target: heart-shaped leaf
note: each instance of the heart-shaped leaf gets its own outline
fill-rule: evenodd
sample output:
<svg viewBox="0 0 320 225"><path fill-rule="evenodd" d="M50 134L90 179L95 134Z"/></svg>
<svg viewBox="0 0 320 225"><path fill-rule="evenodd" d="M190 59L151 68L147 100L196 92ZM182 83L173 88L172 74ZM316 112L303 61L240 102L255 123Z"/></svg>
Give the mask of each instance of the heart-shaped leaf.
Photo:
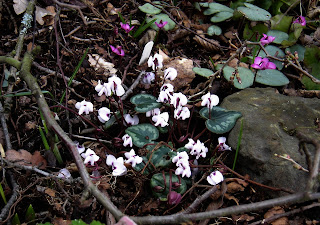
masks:
<svg viewBox="0 0 320 225"><path fill-rule="evenodd" d="M157 102L157 98L152 95L148 94L137 94L130 99L130 102L136 105L135 110L137 112L144 113L154 109L157 108L161 107L161 103Z"/></svg>
<svg viewBox="0 0 320 225"><path fill-rule="evenodd" d="M248 19L252 21L267 21L271 19L271 14L267 11L261 8L249 3L244 3L245 7L242 6L237 8L237 10L241 13Z"/></svg>
<svg viewBox="0 0 320 225"><path fill-rule="evenodd" d="M212 71L212 70L204 68L195 67L191 70L197 74L202 76L208 78L215 73Z"/></svg>
<svg viewBox="0 0 320 225"><path fill-rule="evenodd" d="M207 119L205 123L208 130L209 130L214 133L218 134L222 134L230 131L234 126L238 118L242 116L240 112L227 110L220 107L214 107L210 109L211 113L211 116L209 120L209 109L207 108L203 108L200 110L200 114L203 118Z"/></svg>
<svg viewBox="0 0 320 225"><path fill-rule="evenodd" d="M156 150L152 152L152 150L147 156L147 158L150 158L150 156L152 157L151 160L152 163L156 168L161 167L168 167L172 162L171 163L171 158L169 154L172 150L166 146L162 146Z"/></svg>
<svg viewBox="0 0 320 225"><path fill-rule="evenodd" d="M149 14L158 14L163 10L159 9L162 7L159 5L160 8L158 8L154 6L149 3L147 3L141 6L139 6L139 9L143 12ZM161 2L152 2L155 4L159 3Z"/></svg>
<svg viewBox="0 0 320 225"><path fill-rule="evenodd" d="M265 70L260 70L257 72L255 81L259 83L271 86L282 86L288 84L289 82L288 78L281 72L275 69L269 69Z"/></svg>
<svg viewBox="0 0 320 225"><path fill-rule="evenodd" d="M138 147L142 147L147 144L150 143L152 143L152 141L157 139L159 137L159 133L158 129L154 126L150 124L139 124L130 127L125 130L125 132L131 136L133 144Z"/></svg>
<svg viewBox="0 0 320 225"><path fill-rule="evenodd" d="M158 173L153 175L150 182L152 190L154 195L160 199L162 201L168 201L167 196L169 192L170 188L170 175L167 171L164 175L162 173ZM187 189L187 185L184 179L179 179L175 174L171 174L171 183L180 184L177 188L171 189L174 191L181 194L185 193Z"/></svg>
<svg viewBox="0 0 320 225"><path fill-rule="evenodd" d="M229 12L233 13L234 10L222 4L216 3L210 3L209 6L209 8L215 10L215 12L221 12L226 11L224 12Z"/></svg>
<svg viewBox="0 0 320 225"><path fill-rule="evenodd" d="M267 33L268 36L272 36L275 37L275 41L274 39L273 43L280 44L283 42L281 41L288 40L289 36L288 34L282 31L276 30L269 30Z"/></svg>
<svg viewBox="0 0 320 225"><path fill-rule="evenodd" d="M211 17L210 21L214 23L219 22L225 21L226 20L232 17L233 16L233 12L218 12L218 13Z"/></svg>
<svg viewBox="0 0 320 225"><path fill-rule="evenodd" d="M209 27L207 31L208 35L212 36L215 35L220 35L222 32L221 28L219 26L213 25Z"/></svg>
<svg viewBox="0 0 320 225"><path fill-rule="evenodd" d="M224 66L223 73L224 77L229 81L231 81L231 77L233 78L232 81L234 86L239 89L244 89L251 86L253 83L254 79L254 75L252 71L244 67L238 67L238 77L241 79L237 79L236 75L233 73L235 73L235 69L233 67L227 66L225 68Z"/></svg>

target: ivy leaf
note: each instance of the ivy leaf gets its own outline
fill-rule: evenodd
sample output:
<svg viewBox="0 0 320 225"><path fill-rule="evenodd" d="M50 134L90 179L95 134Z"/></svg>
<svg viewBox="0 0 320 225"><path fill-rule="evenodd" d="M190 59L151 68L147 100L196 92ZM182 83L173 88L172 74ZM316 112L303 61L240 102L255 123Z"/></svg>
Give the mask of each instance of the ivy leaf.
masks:
<svg viewBox="0 0 320 225"><path fill-rule="evenodd" d="M275 69L268 69L264 70L259 70L256 75L256 82L259 83L271 86L282 86L288 84L289 82L288 78L281 72Z"/></svg>
<svg viewBox="0 0 320 225"><path fill-rule="evenodd" d="M200 110L200 114L203 118L207 119L205 123L208 130L209 130L214 133L219 134L223 134L230 131L234 126L238 118L239 118L243 115L240 112L227 110L220 107L214 107L210 109L211 113L211 117L209 120L209 109L207 108L203 108Z"/></svg>
<svg viewBox="0 0 320 225"><path fill-rule="evenodd" d="M157 102L157 98L152 95L148 94L137 94L130 99L130 102L136 105L135 110L137 112L144 113L154 109L157 108L161 107L161 103Z"/></svg>
<svg viewBox="0 0 320 225"><path fill-rule="evenodd" d="M158 129L154 126L150 124L144 123L146 124L140 124L132 126L126 129L125 132L131 136L133 144L138 147L142 147L147 144L150 143L152 143L152 141L157 139L159 137L159 133Z"/></svg>

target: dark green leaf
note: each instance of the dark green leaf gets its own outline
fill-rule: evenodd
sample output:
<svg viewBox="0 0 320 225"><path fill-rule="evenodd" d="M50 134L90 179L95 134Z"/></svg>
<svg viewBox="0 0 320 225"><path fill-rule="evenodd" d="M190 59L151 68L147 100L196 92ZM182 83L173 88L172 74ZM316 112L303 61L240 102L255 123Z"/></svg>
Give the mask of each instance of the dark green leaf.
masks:
<svg viewBox="0 0 320 225"><path fill-rule="evenodd" d="M265 70L259 70L256 75L256 82L259 83L271 86L282 86L288 84L289 82L288 78L281 72L275 69L269 69Z"/></svg>
<svg viewBox="0 0 320 225"><path fill-rule="evenodd" d="M157 102L157 98L152 95L148 94L137 94L130 99L131 103L135 104L136 105L135 110L137 112L144 113L154 109L157 108L161 107L161 103Z"/></svg>
<svg viewBox="0 0 320 225"><path fill-rule="evenodd" d="M125 132L131 136L132 140L134 145L138 147L142 147L147 144L152 142L152 141L157 139L159 137L159 133L158 129L154 126L150 124L139 124L130 127L125 130Z"/></svg>

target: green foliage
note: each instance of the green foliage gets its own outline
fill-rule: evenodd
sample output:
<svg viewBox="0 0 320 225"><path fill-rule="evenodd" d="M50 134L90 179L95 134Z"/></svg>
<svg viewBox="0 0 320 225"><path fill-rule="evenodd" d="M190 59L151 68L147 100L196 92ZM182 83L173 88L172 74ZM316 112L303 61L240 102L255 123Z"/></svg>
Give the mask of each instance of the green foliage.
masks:
<svg viewBox="0 0 320 225"><path fill-rule="evenodd" d="M238 155L240 148L242 138L243 130L243 119L241 119L240 132L239 130L238 141L237 146L235 154L234 159L232 170L236 169L235 168L236 163Z"/></svg>
<svg viewBox="0 0 320 225"><path fill-rule="evenodd" d="M157 98L152 95L148 94L137 94L130 99L130 102L136 105L135 110L136 112L143 113L153 110L153 109L161 107L161 103L157 102Z"/></svg>
<svg viewBox="0 0 320 225"><path fill-rule="evenodd" d="M21 223L19 217L17 213L16 212L11 222L11 225L21 225Z"/></svg>
<svg viewBox="0 0 320 225"><path fill-rule="evenodd" d="M247 40L254 41L259 41L263 33L265 33L265 35L268 31L268 27L266 25L262 24L258 24L252 27L251 28L249 23L246 23L245 28L243 34L243 38ZM256 33L260 34L259 36L255 35Z"/></svg>
<svg viewBox="0 0 320 225"><path fill-rule="evenodd" d="M248 19L252 21L267 21L271 19L271 14L267 11L261 8L249 3L244 3L244 6L241 6L236 9Z"/></svg>
<svg viewBox="0 0 320 225"><path fill-rule="evenodd" d="M273 45L269 45L265 47L265 49L269 55L276 57L280 59L284 59L285 55L285 53L279 48ZM277 60L271 59L269 60L274 63L276 63L275 64L280 71L283 67L283 66L282 62ZM266 53L264 51L260 51L260 54L259 52L258 56L263 58L266 57Z"/></svg>
<svg viewBox="0 0 320 225"><path fill-rule="evenodd" d="M168 154L173 151L172 150L166 146L161 146L156 150L152 152L150 152L147 156L147 158L150 158L150 156L152 157L151 160L151 162L156 168L167 167L172 164L170 155Z"/></svg>
<svg viewBox="0 0 320 225"><path fill-rule="evenodd" d="M161 11L162 6L158 5L160 2L158 1L154 1L156 2L152 2L156 5L160 7L158 8L149 3L145 3L144 5L140 6L139 7L140 10L145 13L150 14L159 14L162 10Z"/></svg>
<svg viewBox="0 0 320 225"><path fill-rule="evenodd" d="M259 83L271 86L282 86L288 84L289 82L288 78L281 72L275 69L267 69L265 70L260 70L257 72L255 81L258 83Z"/></svg>
<svg viewBox="0 0 320 225"><path fill-rule="evenodd" d="M192 71L199 75L205 77L209 79L212 74L213 76L214 72L212 70L204 68L195 67L194 66L192 70L194 70Z"/></svg>
<svg viewBox="0 0 320 225"><path fill-rule="evenodd" d="M315 78L320 79L320 63L319 65L320 59L320 49L317 47L307 47L304 56L304 62L305 66L311 69L311 73ZM319 84L315 84L311 79L303 75L302 82L308 90L320 90L320 86Z"/></svg>
<svg viewBox="0 0 320 225"><path fill-rule="evenodd" d="M169 18L170 17L166 14L158 14L156 15L155 15L151 18L147 18L146 21L148 22L152 20L156 19L156 22L159 23L160 23L161 19L164 22L165 21L169 22L164 26L164 30L169 31L167 30L171 30L175 28L175 22ZM154 23L152 23L150 27L155 30L159 30L158 26Z"/></svg>
<svg viewBox="0 0 320 225"><path fill-rule="evenodd" d="M215 23L224 21L232 17L233 15L233 13L229 12L218 12L218 13L211 17L210 21Z"/></svg>
<svg viewBox="0 0 320 225"><path fill-rule="evenodd" d="M7 202L5 194L3 190L2 184L0 182L0 193L3 200L6 205L7 203Z"/></svg>
<svg viewBox="0 0 320 225"><path fill-rule="evenodd" d="M281 31L277 30L269 30L267 33L268 36L272 36L275 37L275 41L274 39L273 43L280 44L283 42L281 41L288 40L289 36L286 32Z"/></svg>
<svg viewBox="0 0 320 225"><path fill-rule="evenodd" d="M106 130L110 128L113 124L117 122L117 118L120 122L122 119L121 113L122 112L118 111L116 112L115 113L115 114L111 116L109 120L104 124L104 129L106 129ZM125 110L123 110L123 114L125 114L128 112Z"/></svg>
<svg viewBox="0 0 320 225"><path fill-rule="evenodd" d="M143 22L136 31L133 35L134 38L138 38L136 37L140 36L140 34L150 27L156 20L157 19L152 19L154 20L150 20L147 24L145 24L146 20L143 21Z"/></svg>
<svg viewBox="0 0 320 225"><path fill-rule="evenodd" d="M219 26L213 25L209 27L207 31L208 35L212 36L215 35L220 35L222 32L221 28Z"/></svg>
<svg viewBox="0 0 320 225"><path fill-rule="evenodd" d="M167 171L164 175L162 173L158 173L153 175L150 182L152 190L154 195L160 199L162 201L168 201L167 196L169 192L170 182L170 175ZM180 179L181 182L178 188L172 189L174 191L181 194L185 193L185 192L187 189L187 185L184 179ZM174 183L179 183L179 178L174 174L172 174L171 177L171 182ZM164 178L165 176L165 180Z"/></svg>
<svg viewBox="0 0 320 225"><path fill-rule="evenodd" d="M280 14L271 18L271 29L274 30L278 30L284 32L288 32L292 24L293 18L292 16L286 16L282 14Z"/></svg>
<svg viewBox="0 0 320 225"><path fill-rule="evenodd" d="M25 216L25 221L29 223L27 224L35 224L35 212L32 205L30 204L28 208L27 209Z"/></svg>
<svg viewBox="0 0 320 225"><path fill-rule="evenodd" d="M159 133L158 129L154 126L150 124L145 124L140 124L132 126L126 129L125 132L131 136L133 144L138 147L142 147L147 144L150 143L152 143L152 141L157 139L159 137Z"/></svg>
<svg viewBox="0 0 320 225"><path fill-rule="evenodd" d="M207 129L214 133L219 134L223 134L230 131L234 126L238 118L242 116L240 112L227 110L220 107L212 107L210 111L211 115L209 119L209 109L207 108L202 108L200 111L200 115L207 120L205 122Z"/></svg>
<svg viewBox="0 0 320 225"><path fill-rule="evenodd" d="M249 69L242 67L237 67L238 75L236 76L240 77L240 80L237 79L235 75L236 70L233 68L229 66L225 66L223 70L223 74L225 78L229 81L233 80L232 81L234 86L239 89L244 89L251 86L252 85L254 80L254 76L253 72Z"/></svg>

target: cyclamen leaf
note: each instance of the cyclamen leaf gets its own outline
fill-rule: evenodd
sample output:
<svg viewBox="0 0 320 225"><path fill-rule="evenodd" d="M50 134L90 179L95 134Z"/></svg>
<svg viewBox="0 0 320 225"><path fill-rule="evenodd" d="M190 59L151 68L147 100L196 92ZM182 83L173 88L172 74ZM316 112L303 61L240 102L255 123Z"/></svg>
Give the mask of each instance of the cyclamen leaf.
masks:
<svg viewBox="0 0 320 225"><path fill-rule="evenodd" d="M220 107L213 107L211 110L211 116L209 120L209 109L207 108L202 108L200 111L200 115L205 118L207 119L205 123L208 130L209 130L214 133L219 134L223 134L231 130L234 126L238 118L239 118L243 115L240 112L227 110Z"/></svg>
<svg viewBox="0 0 320 225"><path fill-rule="evenodd" d="M151 160L152 163L156 168L161 167L168 167L171 163L172 165L171 158L169 155L169 154L172 150L169 148L165 146L161 146L161 147L154 151L149 153L147 156L147 158L152 157Z"/></svg>
<svg viewBox="0 0 320 225"><path fill-rule="evenodd" d="M288 84L289 82L288 78L281 72L275 69L268 69L266 70L259 70L256 75L256 79L255 81L262 84L273 86L282 86Z"/></svg>
<svg viewBox="0 0 320 225"><path fill-rule="evenodd" d="M137 112L144 113L154 109L157 108L161 107L161 103L157 102L157 98L152 95L148 94L137 94L130 99L130 102L136 105L135 110Z"/></svg>
<svg viewBox="0 0 320 225"><path fill-rule="evenodd" d="M147 3L141 6L139 6L139 9L143 12L149 14L159 14L162 10L154 6L149 3ZM152 2L155 3L157 2Z"/></svg>
<svg viewBox="0 0 320 225"><path fill-rule="evenodd" d="M225 12L219 12L213 16L211 17L210 21L214 23L217 22L221 22L226 20L232 17L233 16L233 12L229 12L223 11Z"/></svg>
<svg viewBox="0 0 320 225"><path fill-rule="evenodd" d="M223 72L224 77L229 81L231 80L231 77L233 77L233 84L236 88L240 89L244 89L251 86L253 83L254 79L254 75L252 71L246 68L242 67L237 67L240 79L239 81L234 75L235 69L229 66L225 66L227 67L224 67Z"/></svg>
<svg viewBox="0 0 320 225"><path fill-rule="evenodd" d="M212 75L213 75L214 72L212 70L204 68L195 67L191 70L197 74L202 76L208 78Z"/></svg>
<svg viewBox="0 0 320 225"><path fill-rule="evenodd" d="M152 141L157 139L159 137L159 133L158 129L154 126L150 124L145 124L140 124L132 126L126 129L125 132L131 136L133 144L138 147L142 147L147 144L150 143L152 143Z"/></svg>
<svg viewBox="0 0 320 225"><path fill-rule="evenodd" d="M282 59L285 57L285 54L281 49L277 47L272 45L269 45L265 47L265 49L268 53L269 55ZM283 67L283 66L282 62L277 60L271 59L270 61L274 63L276 63L275 64L280 71ZM260 51L260 52L258 56L263 58L267 56L266 55L264 51Z"/></svg>
<svg viewBox="0 0 320 225"><path fill-rule="evenodd" d="M244 3L245 7L242 6L237 8L237 10L241 13L248 19L252 21L267 21L271 19L271 14L267 11L261 8L249 3Z"/></svg>

